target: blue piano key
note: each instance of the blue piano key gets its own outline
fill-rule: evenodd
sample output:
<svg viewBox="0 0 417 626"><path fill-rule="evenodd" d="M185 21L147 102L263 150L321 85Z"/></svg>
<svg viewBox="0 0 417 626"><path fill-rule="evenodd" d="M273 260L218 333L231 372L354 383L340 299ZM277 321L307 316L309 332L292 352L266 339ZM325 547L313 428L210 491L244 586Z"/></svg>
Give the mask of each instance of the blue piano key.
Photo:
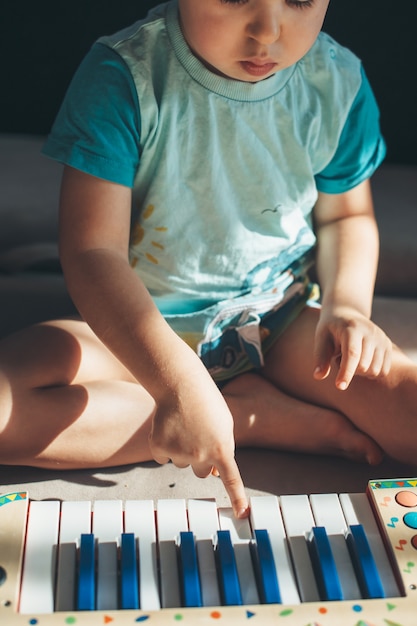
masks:
<svg viewBox="0 0 417 626"><path fill-rule="evenodd" d="M258 585L258 590L262 604L281 603L281 598L277 576L275 563L268 531L263 529L255 529L254 533L256 542L257 543L251 544L252 553Z"/></svg>
<svg viewBox="0 0 417 626"><path fill-rule="evenodd" d="M80 539L79 560L79 566L77 586L77 610L95 610L96 583L95 576L95 539L93 534L82 534Z"/></svg>
<svg viewBox="0 0 417 626"><path fill-rule="evenodd" d="M343 600L343 594L336 566L327 534L324 527L313 527L309 539L309 548L314 570L316 575L317 583L320 595L322 600L333 601L338 601Z"/></svg>
<svg viewBox="0 0 417 626"><path fill-rule="evenodd" d="M136 540L133 533L123 533L121 536L120 574L120 603L121 609L139 609L139 591L138 568L136 549Z"/></svg>
<svg viewBox="0 0 417 626"><path fill-rule="evenodd" d="M217 535L216 556L218 569L219 583L223 605L241 605L243 604L235 557L234 550L229 530L218 530Z"/></svg>
<svg viewBox="0 0 417 626"><path fill-rule="evenodd" d="M347 537L347 543L363 597L366 599L385 598L385 595L383 587L374 558L372 554L366 534L362 525L350 525Z"/></svg>
<svg viewBox="0 0 417 626"><path fill-rule="evenodd" d="M186 607L202 607L202 598L199 574L195 541L193 533L188 531L180 532L179 553L179 567L183 606Z"/></svg>

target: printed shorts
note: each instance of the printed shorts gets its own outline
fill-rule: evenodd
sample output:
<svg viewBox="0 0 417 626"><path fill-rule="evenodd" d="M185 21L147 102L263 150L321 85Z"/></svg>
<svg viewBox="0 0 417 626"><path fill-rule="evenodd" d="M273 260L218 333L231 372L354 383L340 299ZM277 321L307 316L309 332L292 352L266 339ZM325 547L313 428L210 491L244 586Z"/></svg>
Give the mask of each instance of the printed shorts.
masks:
<svg viewBox="0 0 417 626"><path fill-rule="evenodd" d="M198 354L218 386L242 373L263 367L264 356L280 335L308 304L318 300L318 287L304 276L292 281L283 291L273 289L269 292L263 292L259 294L250 294L231 300L226 300L194 313L170 316L164 316L173 328Z"/></svg>
<svg viewBox="0 0 417 626"><path fill-rule="evenodd" d="M213 378L219 386L228 380L248 371L261 368L264 364L264 356L278 338L305 307L308 302L314 299L315 286L309 283L291 295L283 301L271 305L267 298L259 300L251 306L238 313L231 312L229 317L225 311L212 321L203 340L198 345L197 352Z"/></svg>

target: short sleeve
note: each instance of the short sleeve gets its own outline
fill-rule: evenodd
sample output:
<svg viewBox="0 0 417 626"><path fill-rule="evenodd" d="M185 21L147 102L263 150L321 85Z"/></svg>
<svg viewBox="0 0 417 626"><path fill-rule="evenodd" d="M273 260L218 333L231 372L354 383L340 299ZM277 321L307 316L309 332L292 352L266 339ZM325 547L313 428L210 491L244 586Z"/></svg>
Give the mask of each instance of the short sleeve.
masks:
<svg viewBox="0 0 417 626"><path fill-rule="evenodd" d="M97 42L82 62L71 83L42 152L60 162L100 178L132 188L140 159L140 114L137 93L130 71L122 58L110 48Z"/></svg>
<svg viewBox="0 0 417 626"><path fill-rule="evenodd" d="M384 159L386 152L386 146L380 130L379 119L379 109L367 77L362 69L362 80L360 88L352 105L341 135L337 149L331 161L315 178L318 190L330 194L342 193L356 186L371 176Z"/></svg>

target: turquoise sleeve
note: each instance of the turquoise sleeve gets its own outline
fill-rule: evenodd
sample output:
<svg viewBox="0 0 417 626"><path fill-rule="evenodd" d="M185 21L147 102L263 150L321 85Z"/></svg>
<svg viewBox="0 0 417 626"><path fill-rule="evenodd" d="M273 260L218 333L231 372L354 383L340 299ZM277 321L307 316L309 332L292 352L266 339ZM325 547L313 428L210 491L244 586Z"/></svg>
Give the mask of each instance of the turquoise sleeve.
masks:
<svg viewBox="0 0 417 626"><path fill-rule="evenodd" d="M342 132L337 149L330 163L315 178L318 190L330 194L342 193L356 186L371 176L384 159L386 152L386 146L380 130L379 119L379 110L367 77L362 68L362 81L361 86L351 108Z"/></svg>
<svg viewBox="0 0 417 626"><path fill-rule="evenodd" d="M96 43L82 62L72 80L48 138L42 150L44 154L72 167L94 176L132 188L140 159L140 113L136 89L130 72L124 61L116 52L100 43Z"/></svg>

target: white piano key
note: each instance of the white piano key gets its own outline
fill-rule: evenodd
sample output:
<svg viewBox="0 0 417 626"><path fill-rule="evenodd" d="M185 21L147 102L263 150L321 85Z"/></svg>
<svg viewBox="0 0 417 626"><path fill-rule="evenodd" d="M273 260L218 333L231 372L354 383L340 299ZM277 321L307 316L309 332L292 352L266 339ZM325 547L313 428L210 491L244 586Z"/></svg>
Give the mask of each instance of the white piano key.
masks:
<svg viewBox="0 0 417 626"><path fill-rule="evenodd" d="M343 594L343 598L347 600L359 599L361 594L349 552L345 537L347 530L347 524L337 494L315 494L310 496L310 502L316 525L325 527L336 565Z"/></svg>
<svg viewBox="0 0 417 626"><path fill-rule="evenodd" d="M339 534L344 535L347 530L347 526L340 502L337 494L333 493L328 494L314 494L310 495L310 502L315 521L317 526L325 526L328 535L335 535Z"/></svg>
<svg viewBox="0 0 417 626"><path fill-rule="evenodd" d="M161 499L157 501L157 525L158 541L176 541L180 532L188 530L188 524L186 508L186 504L184 499Z"/></svg>
<svg viewBox="0 0 417 626"><path fill-rule="evenodd" d="M54 609L54 590L56 555L56 548L58 540L60 505L59 501L32 501L29 506L25 553L20 599L20 613L52 613Z"/></svg>
<svg viewBox="0 0 417 626"><path fill-rule="evenodd" d="M139 592L140 608L143 610L156 610L160 609L159 585L158 581L156 532L154 504L152 500L130 500L125 502L125 532L135 533L139 547Z"/></svg>
<svg viewBox="0 0 417 626"><path fill-rule="evenodd" d="M219 528L219 523L216 502L215 500L194 499L190 499L187 506L188 514L189 528L195 536L203 604L203 606L219 606L221 602L217 574L213 542L217 531Z"/></svg>
<svg viewBox="0 0 417 626"><path fill-rule="evenodd" d="M94 502L92 531L97 541L97 600L96 604L97 610L109 610L118 608L118 548L120 544L120 537L123 530L123 518L122 501L118 500L99 500Z"/></svg>
<svg viewBox="0 0 417 626"><path fill-rule="evenodd" d="M266 529L269 535L277 571L277 575L282 602L284 604L300 604L300 599L287 545L285 532L277 497L275 496L253 496L250 501L251 515L251 523L253 529Z"/></svg>
<svg viewBox="0 0 417 626"><path fill-rule="evenodd" d="M348 525L361 524L364 528L369 545L379 573L386 597L398 597L401 595L380 533L372 510L367 497L363 492L356 494L341 494L339 496L344 515Z"/></svg>
<svg viewBox="0 0 417 626"><path fill-rule="evenodd" d="M178 571L177 549L179 533L188 530L188 526L185 500L181 499L162 499L157 501L157 527L159 554L161 594L161 603L163 608L172 608L181 606L181 596Z"/></svg>
<svg viewBox="0 0 417 626"><path fill-rule="evenodd" d="M243 603L244 605L259 604L260 602L252 560L250 544L252 537L252 532L248 518L241 519L237 519L234 514L231 507L219 509L220 530L229 530L234 550Z"/></svg>
<svg viewBox="0 0 417 626"><path fill-rule="evenodd" d="M70 611L75 609L76 568L77 566L77 548L79 548L80 538L81 534L86 534L91 532L91 503L88 501L64 501L61 506L61 519L59 535L58 556L56 582L55 611Z"/></svg>
<svg viewBox="0 0 417 626"><path fill-rule="evenodd" d="M213 540L216 533L219 528L218 514L216 502L214 499L189 499L187 505L189 528L194 534L197 540L202 539L209 539Z"/></svg>
<svg viewBox="0 0 417 626"><path fill-rule="evenodd" d="M218 513L219 517L220 530L229 530L233 543L245 543L252 539L252 532L248 517L241 519L236 518L231 507L225 507L219 509Z"/></svg>
<svg viewBox="0 0 417 626"><path fill-rule="evenodd" d="M307 537L315 524L307 495L280 496L280 504L285 527L301 598L303 602L319 601L320 596L309 552L307 541Z"/></svg>
<svg viewBox="0 0 417 626"><path fill-rule="evenodd" d="M343 493L339 495L339 498L346 521L347 525L356 524L360 524L359 518L363 519L363 512L366 507L370 507L366 497L365 496L365 501L361 498L362 494L351 494ZM365 517L367 517L367 513L365 513Z"/></svg>
<svg viewBox="0 0 417 626"><path fill-rule="evenodd" d="M120 536L123 531L123 506L121 500L96 500L93 505L93 520L92 529L95 536L101 541L114 541L120 546Z"/></svg>
<svg viewBox="0 0 417 626"><path fill-rule="evenodd" d="M279 498L283 519L287 535L294 536L302 536L306 537L310 532L315 523L307 495L284 495Z"/></svg>

